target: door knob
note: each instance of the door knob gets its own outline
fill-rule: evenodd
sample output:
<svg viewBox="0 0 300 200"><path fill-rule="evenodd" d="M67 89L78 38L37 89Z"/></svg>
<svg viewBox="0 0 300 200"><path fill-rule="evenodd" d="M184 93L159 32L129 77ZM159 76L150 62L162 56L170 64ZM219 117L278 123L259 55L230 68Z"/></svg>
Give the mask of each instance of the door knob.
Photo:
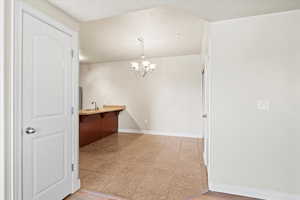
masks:
<svg viewBox="0 0 300 200"><path fill-rule="evenodd" d="M207 114L203 114L202 116L203 118L207 118Z"/></svg>
<svg viewBox="0 0 300 200"><path fill-rule="evenodd" d="M30 127L26 128L26 131L24 131L28 134L32 134L36 133L36 130L34 129L35 128Z"/></svg>

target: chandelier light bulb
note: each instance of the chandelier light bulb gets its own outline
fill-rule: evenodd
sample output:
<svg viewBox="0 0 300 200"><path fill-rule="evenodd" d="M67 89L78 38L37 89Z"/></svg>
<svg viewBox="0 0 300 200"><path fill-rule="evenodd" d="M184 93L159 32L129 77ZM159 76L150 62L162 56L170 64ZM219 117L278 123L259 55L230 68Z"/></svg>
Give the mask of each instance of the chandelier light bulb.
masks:
<svg viewBox="0 0 300 200"><path fill-rule="evenodd" d="M138 69L139 67L139 63L135 62L133 62L132 61L131 66L133 69Z"/></svg>
<svg viewBox="0 0 300 200"><path fill-rule="evenodd" d="M150 64L150 62L148 61L143 61L142 63L144 67L148 67Z"/></svg>
<svg viewBox="0 0 300 200"><path fill-rule="evenodd" d="M156 64L150 64L150 69L152 70L156 69Z"/></svg>

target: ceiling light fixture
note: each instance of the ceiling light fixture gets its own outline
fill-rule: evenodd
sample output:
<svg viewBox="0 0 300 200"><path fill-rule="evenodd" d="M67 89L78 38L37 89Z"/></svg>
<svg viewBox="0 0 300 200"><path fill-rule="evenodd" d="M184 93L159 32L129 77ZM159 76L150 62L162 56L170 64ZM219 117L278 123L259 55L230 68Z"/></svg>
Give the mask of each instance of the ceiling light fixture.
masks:
<svg viewBox="0 0 300 200"><path fill-rule="evenodd" d="M131 62L130 70L136 73L136 74L139 78L143 78L147 76L149 73L153 72L156 68L156 64L151 63L150 61L146 60L145 54L145 50L144 39L142 38L137 38L138 42L140 42L142 49L142 55L138 62Z"/></svg>

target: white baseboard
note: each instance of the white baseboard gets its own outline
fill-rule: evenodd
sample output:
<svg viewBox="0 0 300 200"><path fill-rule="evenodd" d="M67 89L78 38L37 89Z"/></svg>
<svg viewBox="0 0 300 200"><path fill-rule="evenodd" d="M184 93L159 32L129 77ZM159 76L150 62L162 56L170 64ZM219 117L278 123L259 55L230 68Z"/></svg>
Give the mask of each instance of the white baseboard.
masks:
<svg viewBox="0 0 300 200"><path fill-rule="evenodd" d="M224 193L249 197L267 200L298 200L300 199L300 195L297 195L282 193L274 191L264 190L250 188L237 186L225 185L214 184L210 184L209 186L209 190L211 191Z"/></svg>
<svg viewBox="0 0 300 200"><path fill-rule="evenodd" d="M128 133L137 133L153 135L171 136L183 137L194 138L203 138L203 134L199 133L199 134L192 133L174 132L154 131L156 130L147 130L129 129L119 129L119 132Z"/></svg>

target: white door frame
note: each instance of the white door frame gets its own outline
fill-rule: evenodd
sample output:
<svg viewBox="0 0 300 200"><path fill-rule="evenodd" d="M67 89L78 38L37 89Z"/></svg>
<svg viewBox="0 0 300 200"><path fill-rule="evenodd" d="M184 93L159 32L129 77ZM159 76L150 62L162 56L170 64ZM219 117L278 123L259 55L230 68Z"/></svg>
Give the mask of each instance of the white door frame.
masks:
<svg viewBox="0 0 300 200"><path fill-rule="evenodd" d="M4 73L5 65L5 34L5 2L4 0L0 0L0 27L0 58L0 178L1 176L0 183L0 199L5 199L5 195L6 191L5 182L6 179L1 177L5 177L5 146L5 138L6 138L4 134L5 132L5 125L6 127L5 120L5 87L5 71Z"/></svg>
<svg viewBox="0 0 300 200"><path fill-rule="evenodd" d="M208 39L207 43L208 47L208 54L206 58L205 64L206 80L206 99L207 103L206 107L207 111L207 129L206 140L207 144L206 155L207 163L208 181L208 185L210 191L211 187L210 189L211 181L211 175L212 151L211 139L212 137L212 124L213 120L212 111L213 107L212 98L212 75L211 56L211 41L209 35L208 35ZM208 34L211 34L210 33L210 25L209 28Z"/></svg>
<svg viewBox="0 0 300 200"><path fill-rule="evenodd" d="M207 68L205 63L203 66L203 68L201 73L202 81L202 106L203 112L202 110L203 116L202 114L203 124L203 129L204 135L203 133L204 143L204 149L203 153L204 163L208 168L208 159L209 161L208 154L208 143L209 139L208 134L208 99L207 97L208 93L207 80L208 82L207 75Z"/></svg>
<svg viewBox="0 0 300 200"><path fill-rule="evenodd" d="M78 98L79 76L79 51L78 32L72 30L51 18L41 12L34 9L28 5L22 2L16 2L15 7L15 36L14 34L15 44L13 78L13 85L12 89L13 93L13 125L12 152L13 162L14 160L13 169L13 182L14 189L13 193L14 197L13 200L22 200L22 139L21 135L22 131L22 97L21 99L22 85L22 29L23 31L22 23L23 13L25 12L58 29L71 36L72 40L73 57L72 62L72 95L73 99L72 102L73 106L72 129L72 162L74 165L74 170L72 174L72 192L76 191L80 188L79 171L79 121Z"/></svg>
<svg viewBox="0 0 300 200"><path fill-rule="evenodd" d="M212 148L211 144L212 130L212 99L211 74L211 68L209 56L206 64L205 65L204 69L206 74L205 78L206 84L205 88L206 96L206 112L207 116L206 123L206 132L204 137L205 137L205 155L207 169L208 175L208 184L210 188L211 172L211 160L212 160L211 156Z"/></svg>

